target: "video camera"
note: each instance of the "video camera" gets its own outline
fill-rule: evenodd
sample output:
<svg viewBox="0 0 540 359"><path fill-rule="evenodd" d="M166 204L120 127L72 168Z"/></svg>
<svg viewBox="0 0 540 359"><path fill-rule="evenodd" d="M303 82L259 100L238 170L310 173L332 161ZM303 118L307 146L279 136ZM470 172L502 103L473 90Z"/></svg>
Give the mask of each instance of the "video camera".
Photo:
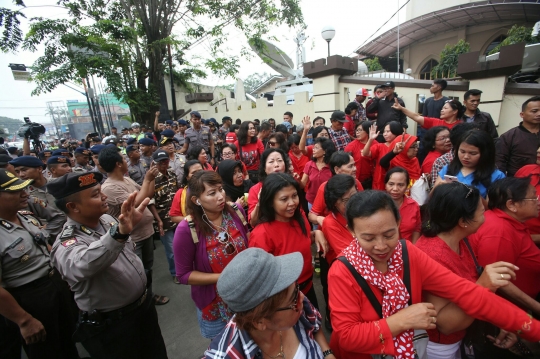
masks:
<svg viewBox="0 0 540 359"><path fill-rule="evenodd" d="M17 132L18 136L24 138L32 139L34 143L33 143L36 150L41 149L41 143L39 139L41 135L45 133L45 127L41 124L30 121L29 117L24 117L25 124L20 127Z"/></svg>

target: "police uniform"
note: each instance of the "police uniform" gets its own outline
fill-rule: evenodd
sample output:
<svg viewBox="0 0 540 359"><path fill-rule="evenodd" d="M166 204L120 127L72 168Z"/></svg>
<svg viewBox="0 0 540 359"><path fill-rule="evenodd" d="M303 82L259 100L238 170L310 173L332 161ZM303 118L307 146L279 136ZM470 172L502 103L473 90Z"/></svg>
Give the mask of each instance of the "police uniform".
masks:
<svg viewBox="0 0 540 359"><path fill-rule="evenodd" d="M72 169L73 172L77 172L81 173L88 172L92 171L93 167L92 166L88 164L83 166L77 163L75 163ZM89 160L91 158L92 152L88 149L84 147L79 147L75 149L74 153L75 155L80 154L84 156L87 156Z"/></svg>
<svg viewBox="0 0 540 359"><path fill-rule="evenodd" d="M182 180L184 176L184 166L186 162L186 158L184 155L177 153L174 154L174 158L173 160L169 160L169 169L170 169L176 174L177 182L178 183L182 183Z"/></svg>
<svg viewBox="0 0 540 359"><path fill-rule="evenodd" d="M185 135L179 132L175 134L174 137L177 141L177 143L175 146L176 150L178 150L182 148L185 142Z"/></svg>
<svg viewBox="0 0 540 359"><path fill-rule="evenodd" d="M208 154L210 150L210 142L212 138L212 135L208 126L201 126L200 130L196 130L192 127L186 129L185 134L185 141L188 145L188 149L189 151L189 146L193 146L197 145L203 147Z"/></svg>
<svg viewBox="0 0 540 359"><path fill-rule="evenodd" d="M20 348L22 344L29 359L38 358L63 358L67 359L78 358L77 350L71 337L75 329L76 315L76 308L67 284L61 280L59 275L50 265L50 260L47 244L48 233L42 230L40 221L30 211L20 211L16 214L20 224L0 218L0 281L2 285L13 297L24 310L42 323L46 332L46 341L26 345L20 334L20 329L16 324L4 318L0 322L0 358L21 358ZM0 183L2 187L1 191L15 192L25 189L32 180L23 181L4 170L0 170Z"/></svg>
<svg viewBox="0 0 540 359"><path fill-rule="evenodd" d="M142 185L147 169L143 164L143 162L139 160L140 161L136 164L132 164L131 162L128 162L128 174L131 179L137 183L137 184Z"/></svg>
<svg viewBox="0 0 540 359"><path fill-rule="evenodd" d="M80 311L78 326L75 336L94 359L105 358L168 358L157 318L157 313L150 295L147 291L147 278L142 262L134 252L135 244L130 240L117 240L112 237L117 231L118 223L114 217L104 213L99 219L97 228L91 228L68 217L64 229L54 244L51 254L51 261L70 286ZM98 185L101 179L101 173L92 172L84 174L70 173L50 185L49 189L58 199Z"/></svg>

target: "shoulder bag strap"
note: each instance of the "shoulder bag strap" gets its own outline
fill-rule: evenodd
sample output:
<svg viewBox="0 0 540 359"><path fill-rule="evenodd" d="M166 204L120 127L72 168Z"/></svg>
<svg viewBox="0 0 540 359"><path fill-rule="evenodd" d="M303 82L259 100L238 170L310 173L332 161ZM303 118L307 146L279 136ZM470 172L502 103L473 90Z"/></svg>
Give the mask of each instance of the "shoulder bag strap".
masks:
<svg viewBox="0 0 540 359"><path fill-rule="evenodd" d="M483 267L479 264L470 244L467 238L464 238L463 240L467 247L474 261L477 273L479 277L483 272Z"/></svg>
<svg viewBox="0 0 540 359"><path fill-rule="evenodd" d="M375 296L373 292L369 286L367 282L356 270L345 257L341 256L336 259L341 261L347 267L358 283L366 295L371 304L381 319L383 318L382 313L382 305Z"/></svg>
<svg viewBox="0 0 540 359"><path fill-rule="evenodd" d="M407 244L405 239L401 239L400 241L402 245L402 249L403 269L403 281L406 288L409 293L410 297L408 302L409 306L412 305L412 297L410 281L410 274L409 261Z"/></svg>
<svg viewBox="0 0 540 359"><path fill-rule="evenodd" d="M189 215L185 217L185 219L188 223L189 228L191 233L192 239L194 243L198 243L199 241L198 236L196 232L195 223L194 225L193 219L191 215Z"/></svg>

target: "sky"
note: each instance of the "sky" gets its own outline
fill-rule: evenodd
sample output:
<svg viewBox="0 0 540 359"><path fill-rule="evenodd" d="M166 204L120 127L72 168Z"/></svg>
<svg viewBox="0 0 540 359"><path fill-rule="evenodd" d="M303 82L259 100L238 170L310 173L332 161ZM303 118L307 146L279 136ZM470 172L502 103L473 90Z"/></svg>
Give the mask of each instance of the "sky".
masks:
<svg viewBox="0 0 540 359"><path fill-rule="evenodd" d="M307 27L305 33L308 38L305 44L307 62L327 57L327 43L321 36L321 29L326 26L334 26L336 34L330 45L332 55L352 56L355 49L360 46L402 6L408 0L334 0L330 2L325 0L301 0L301 7ZM86 101L85 97L77 91L85 91L77 84L67 84L76 90L61 85L50 93L37 96L30 96L36 85L30 82L15 81L8 65L14 63L30 66L44 52L42 47L36 53L20 50L16 53L0 53L0 116L21 119L28 116L32 121L47 123L51 120L46 114L47 101L59 101L64 104L68 100ZM67 11L56 5L56 0L25 0L26 8L21 10L28 18L22 19L21 26L23 30L27 30L30 19L37 16L54 19L66 17ZM284 25L271 30L270 35L275 37L280 41L271 40L295 62L296 56L295 32ZM248 59L241 59L238 77L243 79L256 72L274 73L272 69L266 65L255 55ZM245 36L235 29L230 29L228 39L225 43L230 53L238 53L241 45L247 43ZM224 79L213 76L201 81L205 85L217 86L233 83L234 79L228 78ZM377 34L382 33L398 24L397 16L394 16ZM208 44L203 42L192 49L192 53L207 52ZM15 8L11 0L0 0L0 7ZM400 20L404 22L406 6L399 13Z"/></svg>

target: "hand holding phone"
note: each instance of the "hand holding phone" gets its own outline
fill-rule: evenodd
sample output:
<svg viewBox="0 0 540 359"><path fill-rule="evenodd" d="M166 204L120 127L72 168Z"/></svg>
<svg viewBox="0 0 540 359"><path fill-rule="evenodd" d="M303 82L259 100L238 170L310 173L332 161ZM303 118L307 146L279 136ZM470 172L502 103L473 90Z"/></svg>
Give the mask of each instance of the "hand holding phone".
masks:
<svg viewBox="0 0 540 359"><path fill-rule="evenodd" d="M458 178L456 176L448 175L444 175L444 180L454 182L458 182Z"/></svg>

